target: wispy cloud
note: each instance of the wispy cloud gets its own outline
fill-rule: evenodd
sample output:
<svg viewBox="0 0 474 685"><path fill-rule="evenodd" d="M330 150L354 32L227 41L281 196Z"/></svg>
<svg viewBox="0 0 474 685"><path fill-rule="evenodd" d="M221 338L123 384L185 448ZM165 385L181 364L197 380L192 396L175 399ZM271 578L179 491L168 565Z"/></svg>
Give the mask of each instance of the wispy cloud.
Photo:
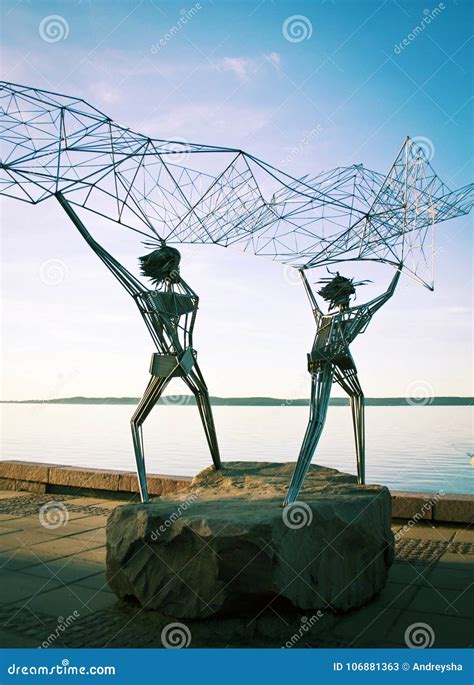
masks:
<svg viewBox="0 0 474 685"><path fill-rule="evenodd" d="M219 141L229 145L245 136L258 131L265 127L271 118L271 111L262 106L254 106L248 105L236 107L231 103L208 102L206 103L187 104L171 107L164 112L137 122L136 126L142 132L154 137L178 140L183 140L183 133L189 142L215 143Z"/></svg>
<svg viewBox="0 0 474 685"><path fill-rule="evenodd" d="M214 67L218 70L231 73L241 82L247 81L261 72L265 70L266 66L269 64L275 67L279 67L281 63L281 58L278 52L272 52L255 58L251 57L237 56L232 57L228 56L214 62Z"/></svg>
<svg viewBox="0 0 474 685"><path fill-rule="evenodd" d="M88 90L91 95L91 102L98 102L100 105L105 104L114 104L120 101L121 97L120 89L118 89L112 84L107 81L99 81L93 82L89 85Z"/></svg>

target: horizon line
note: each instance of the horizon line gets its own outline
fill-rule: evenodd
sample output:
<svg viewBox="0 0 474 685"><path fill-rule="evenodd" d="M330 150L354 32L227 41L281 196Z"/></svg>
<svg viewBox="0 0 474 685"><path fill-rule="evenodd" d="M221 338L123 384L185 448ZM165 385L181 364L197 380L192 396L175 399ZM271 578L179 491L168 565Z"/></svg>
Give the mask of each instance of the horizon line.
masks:
<svg viewBox="0 0 474 685"><path fill-rule="evenodd" d="M454 405L474 405L474 396L448 395L418 397L406 396L385 396L365 397L366 405L382 404L407 406ZM45 399L0 400L1 404L137 404L141 398L132 396L98 396L98 397L78 395L74 396ZM269 396L257 396L210 396L211 404L224 406L241 405L305 406L309 404L309 398L280 398ZM162 396L158 403L170 406L183 406L196 403L194 395L171 394ZM349 403L349 397L332 397L329 404L336 405L345 405Z"/></svg>

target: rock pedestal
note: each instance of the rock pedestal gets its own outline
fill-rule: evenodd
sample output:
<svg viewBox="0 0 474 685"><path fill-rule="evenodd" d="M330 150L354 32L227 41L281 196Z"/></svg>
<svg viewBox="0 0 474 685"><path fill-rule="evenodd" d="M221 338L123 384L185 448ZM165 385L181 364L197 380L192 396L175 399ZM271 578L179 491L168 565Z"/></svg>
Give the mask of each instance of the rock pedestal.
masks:
<svg viewBox="0 0 474 685"><path fill-rule="evenodd" d="M311 466L298 502L283 510L282 503L294 465L259 462L228 462L219 473L210 467L195 477L186 490L163 496L146 504L129 504L117 507L110 515L107 526L107 576L110 587L120 598L137 600L142 606L178 618L203 618L219 612L245 612L245 608L275 602L302 610L327 609L345 611L363 605L383 587L393 556L393 536L391 532L391 498L387 487L375 485L358 486L354 477L329 468Z"/></svg>

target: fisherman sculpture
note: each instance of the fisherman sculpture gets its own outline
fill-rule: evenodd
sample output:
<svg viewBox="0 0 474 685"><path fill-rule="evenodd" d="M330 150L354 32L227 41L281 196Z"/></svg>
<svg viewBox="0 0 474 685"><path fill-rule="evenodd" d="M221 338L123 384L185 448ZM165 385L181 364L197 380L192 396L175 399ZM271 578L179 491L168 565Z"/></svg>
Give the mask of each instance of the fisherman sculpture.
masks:
<svg viewBox="0 0 474 685"><path fill-rule="evenodd" d="M349 396L352 414L356 451L358 484L365 483L365 440L364 417L364 395L358 378L357 369L350 351L350 345L357 336L365 331L373 315L393 295L399 279L402 267L401 262L386 292L366 304L350 307L350 299L355 293L355 287L365 284L364 281L354 284L352 279L345 278L338 273L331 279L323 279L324 287L317 292L329 303L328 313L324 314L317 302L316 298L303 270L300 272L315 318L317 330L312 349L308 356L308 369L311 375L310 417L299 455L285 500L284 506L294 503L297 499L323 430L328 409L332 385L335 381Z"/></svg>
<svg viewBox="0 0 474 685"><path fill-rule="evenodd" d="M62 194L57 192L56 197L88 244L135 300L158 351L152 354L150 369L151 378L131 420L132 433L141 499L145 502L149 500L146 475L142 428L143 424L172 378L180 376L195 396L214 465L217 470L221 467L220 457L208 390L196 359L196 352L193 346L193 332L199 300L198 296L181 277L179 268L180 254L178 250L167 245L162 240L159 247L145 256L139 258L142 275L150 279L156 289L148 289L95 240Z"/></svg>

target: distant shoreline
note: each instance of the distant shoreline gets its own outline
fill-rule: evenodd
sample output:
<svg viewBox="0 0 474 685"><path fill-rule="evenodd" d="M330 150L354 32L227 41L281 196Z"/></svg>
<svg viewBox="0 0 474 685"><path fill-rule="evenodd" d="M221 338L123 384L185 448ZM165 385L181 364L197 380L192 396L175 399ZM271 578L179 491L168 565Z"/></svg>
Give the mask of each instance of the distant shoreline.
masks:
<svg viewBox="0 0 474 685"><path fill-rule="evenodd" d="M381 398L365 398L366 406L474 406L474 397L439 396L431 398L409 398L405 397ZM0 401L3 404L58 404L81 405L137 405L141 398L135 397L78 397L58 398L46 400L33 399L25 400L6 400ZM305 398L290 399L267 397L210 397L211 404L215 406L309 406L309 400ZM159 404L170 406L183 406L196 404L194 396L182 395L170 395L160 399ZM348 398L332 398L330 402L331 406L345 406L349 404Z"/></svg>

